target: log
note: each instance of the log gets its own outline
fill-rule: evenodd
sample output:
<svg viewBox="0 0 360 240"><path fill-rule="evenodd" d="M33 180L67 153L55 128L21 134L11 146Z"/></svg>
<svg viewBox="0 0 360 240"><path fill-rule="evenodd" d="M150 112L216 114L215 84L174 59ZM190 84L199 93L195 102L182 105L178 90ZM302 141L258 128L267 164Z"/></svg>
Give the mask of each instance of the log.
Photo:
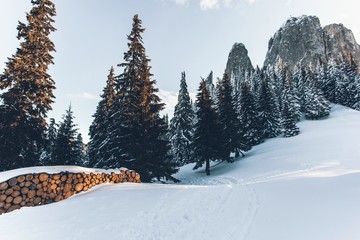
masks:
<svg viewBox="0 0 360 240"><path fill-rule="evenodd" d="M53 192L49 194L49 198L54 199L56 196L57 195Z"/></svg>
<svg viewBox="0 0 360 240"><path fill-rule="evenodd" d="M27 195L27 197L31 199L32 198L36 195L36 191L34 190L30 190Z"/></svg>
<svg viewBox="0 0 360 240"><path fill-rule="evenodd" d="M6 190L8 187L8 183L7 182L3 182L1 183L0 184L0 190Z"/></svg>
<svg viewBox="0 0 360 240"><path fill-rule="evenodd" d="M42 199L40 197L36 197L33 202L34 205L37 205L42 202L41 201Z"/></svg>
<svg viewBox="0 0 360 240"><path fill-rule="evenodd" d="M13 199L13 204L17 205L21 203L22 201L22 197L20 196L18 196Z"/></svg>
<svg viewBox="0 0 360 240"><path fill-rule="evenodd" d="M43 173L39 175L39 180L42 182L46 181L49 177L49 175L45 173Z"/></svg>
<svg viewBox="0 0 360 240"><path fill-rule="evenodd" d="M0 215L4 213L6 213L6 209L4 208L0 208Z"/></svg>
<svg viewBox="0 0 360 240"><path fill-rule="evenodd" d="M29 187L33 185L35 185L29 181L26 181L25 183L25 187Z"/></svg>
<svg viewBox="0 0 360 240"><path fill-rule="evenodd" d="M19 176L17 177L17 181L20 183L24 182L25 180L26 179L24 175Z"/></svg>
<svg viewBox="0 0 360 240"><path fill-rule="evenodd" d="M79 192L80 191L83 189L83 184L82 183L78 183L77 185L76 183L75 190L75 191Z"/></svg>
<svg viewBox="0 0 360 240"><path fill-rule="evenodd" d="M0 208L3 208L5 206L5 202L0 202Z"/></svg>
<svg viewBox="0 0 360 240"><path fill-rule="evenodd" d="M26 174L26 181L31 181L33 179L33 175L32 174L28 174L27 176Z"/></svg>
<svg viewBox="0 0 360 240"><path fill-rule="evenodd" d="M13 186L17 184L17 178L12 178L8 180L8 184L11 186Z"/></svg>
<svg viewBox="0 0 360 240"><path fill-rule="evenodd" d="M51 190L55 190L57 187L57 185L55 184L53 184L50 186Z"/></svg>
<svg viewBox="0 0 360 240"><path fill-rule="evenodd" d="M25 186L25 182L21 182L19 185L20 187L24 187Z"/></svg>
<svg viewBox="0 0 360 240"><path fill-rule="evenodd" d="M20 191L20 189L21 189L19 185L15 185L11 188L15 191Z"/></svg>
<svg viewBox="0 0 360 240"><path fill-rule="evenodd" d="M61 176L59 174L55 174L54 176L53 174L53 179L55 180L59 180Z"/></svg>
<svg viewBox="0 0 360 240"><path fill-rule="evenodd" d="M6 211L9 212L22 208L21 207L20 205L19 205L13 205Z"/></svg>
<svg viewBox="0 0 360 240"><path fill-rule="evenodd" d="M40 180L38 178L34 178L33 177L32 182L37 185L38 183L39 185Z"/></svg>
<svg viewBox="0 0 360 240"><path fill-rule="evenodd" d="M25 187L24 186L21 190L21 192L24 196L25 195L29 192L29 188Z"/></svg>
<svg viewBox="0 0 360 240"><path fill-rule="evenodd" d="M7 195L3 194L1 194L0 197L0 202L4 202L7 197Z"/></svg>
<svg viewBox="0 0 360 240"><path fill-rule="evenodd" d="M33 196L37 195L35 196L42 196L44 193L43 189L39 189L35 192L37 193ZM29 198L32 198L32 194L30 195L31 190L28 195Z"/></svg>
<svg viewBox="0 0 360 240"><path fill-rule="evenodd" d="M11 203L13 201L13 197L12 196L8 196L5 201L7 203Z"/></svg>
<svg viewBox="0 0 360 240"><path fill-rule="evenodd" d="M140 174L136 174L135 179L135 180L139 181L140 179Z"/></svg>
<svg viewBox="0 0 360 240"><path fill-rule="evenodd" d="M63 200L63 197L60 195L59 195L55 197L55 202L59 202L59 201Z"/></svg>
<svg viewBox="0 0 360 240"><path fill-rule="evenodd" d="M10 195L15 198L16 197L20 195L20 191L15 191Z"/></svg>
<svg viewBox="0 0 360 240"><path fill-rule="evenodd" d="M72 191L68 191L70 192L66 192L64 198L66 199L70 197L74 194Z"/></svg>
<svg viewBox="0 0 360 240"><path fill-rule="evenodd" d="M63 182L67 180L67 176L66 175L62 175L64 176L61 176L60 180Z"/></svg>
<svg viewBox="0 0 360 240"><path fill-rule="evenodd" d="M11 207L11 203L6 203L4 207L5 209L9 209Z"/></svg>
<svg viewBox="0 0 360 240"><path fill-rule="evenodd" d="M5 192L6 195L11 195L12 194L14 190L12 189L7 189Z"/></svg>
<svg viewBox="0 0 360 240"><path fill-rule="evenodd" d="M25 206L26 202L24 201L23 200L20 204L20 206Z"/></svg>

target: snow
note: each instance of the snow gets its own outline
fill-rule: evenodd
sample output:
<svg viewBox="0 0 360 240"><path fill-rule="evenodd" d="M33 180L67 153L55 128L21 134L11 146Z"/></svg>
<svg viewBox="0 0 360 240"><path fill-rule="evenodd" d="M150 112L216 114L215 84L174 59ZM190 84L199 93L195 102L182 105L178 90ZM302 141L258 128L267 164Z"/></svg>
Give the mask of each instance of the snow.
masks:
<svg viewBox="0 0 360 240"><path fill-rule="evenodd" d="M281 239L304 240L319 240L360 239L360 186L360 112L335 105L329 118L318 121L303 121L298 124L301 131L300 135L289 138L278 138L269 140L248 152L246 157L231 164L223 163L211 169L211 176L207 177L203 170L193 171L191 165L184 166L176 176L183 181L179 184L105 184L57 203L38 207L20 209L0 216L0 225L1 239L67 239L71 240L90 239L154 239L158 240L193 239L276 240ZM29 171L59 171L62 167L21 169L0 173L0 181ZM66 170L89 171L101 171L65 166Z"/></svg>

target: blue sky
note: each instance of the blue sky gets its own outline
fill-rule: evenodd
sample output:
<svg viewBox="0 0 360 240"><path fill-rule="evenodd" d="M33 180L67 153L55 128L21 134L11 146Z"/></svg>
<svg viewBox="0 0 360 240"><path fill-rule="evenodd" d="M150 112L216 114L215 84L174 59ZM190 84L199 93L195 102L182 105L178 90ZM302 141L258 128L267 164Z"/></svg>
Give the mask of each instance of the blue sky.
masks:
<svg viewBox="0 0 360 240"><path fill-rule="evenodd" d="M55 65L51 66L50 73L56 82L55 103L49 116L59 120L71 102L77 122L86 142L88 129L92 121L92 115L95 111L98 100L106 81L106 77L111 66L114 66L118 75L122 70L115 66L123 61L123 54L127 49L126 35L130 33L133 15L138 13L146 30L143 36L146 50L151 61L152 71L161 91L161 96L168 105L167 111L170 113L175 102L182 70L186 72L190 92L196 92L201 76L206 77L212 69L216 77L221 77L225 67L228 54L234 42L243 42L247 48L253 64L262 66L267 49L268 40L290 16L315 15L319 17L323 26L332 23L342 23L353 31L358 42L360 38L360 23L358 15L360 4L357 0L344 0L340 1L326 0L120 0L53 0L56 6L57 13L55 26L58 30L50 36L58 50L54 55ZM14 54L19 44L16 29L18 20L25 21L25 13L31 9L30 0L9 0L0 2L0 69L4 70L6 58Z"/></svg>

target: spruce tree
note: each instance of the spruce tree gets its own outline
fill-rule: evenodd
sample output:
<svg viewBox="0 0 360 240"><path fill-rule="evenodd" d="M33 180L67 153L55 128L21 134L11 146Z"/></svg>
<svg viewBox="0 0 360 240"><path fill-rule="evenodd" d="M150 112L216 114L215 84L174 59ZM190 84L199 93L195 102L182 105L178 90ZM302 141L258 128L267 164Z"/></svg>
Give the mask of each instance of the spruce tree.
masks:
<svg viewBox="0 0 360 240"><path fill-rule="evenodd" d="M305 104L304 111L306 120L307 119L313 119L313 120L322 118L328 116L330 113L330 102L324 97L322 92L316 87L315 80L313 75L310 71L306 71L306 80L307 78L305 89Z"/></svg>
<svg viewBox="0 0 360 240"><path fill-rule="evenodd" d="M139 172L142 177L142 181L150 181L154 178L160 179L164 177L168 179L174 179L170 176L177 171L170 159L169 151L170 145L169 141L163 138L167 131L165 122L160 116L160 111L164 109L164 105L161 101L157 94L158 90L155 86L156 81L151 79L152 75L150 72L149 59L146 55L141 34L145 31L137 14L133 19L132 31L128 36L128 51L124 53L124 62L118 65L124 68L123 73L118 77L117 84L117 98L122 110L117 112L122 120L117 122L124 131L117 137L122 139L123 144L120 146L121 154L126 153L127 159L122 158L119 162L120 166L131 168Z"/></svg>
<svg viewBox="0 0 360 240"><path fill-rule="evenodd" d="M0 77L1 102L0 115L0 137L1 141L0 154L0 165L2 170L17 167L31 166L39 164L40 156L45 144L46 130L47 124L45 120L53 102L54 81L48 73L48 66L53 63L53 58L50 53L55 51L54 45L48 36L56 30L52 25L54 22L53 18L56 14L55 6L50 0L32 0L33 7L30 12L26 14L27 23L20 22L17 28L18 32L17 38L21 41L20 45L15 54L7 61L5 71Z"/></svg>
<svg viewBox="0 0 360 240"><path fill-rule="evenodd" d="M220 137L218 118L215 110L213 101L207 88L204 80L202 80L199 87L197 97L196 104L197 108L196 115L196 122L194 126L194 136L192 146L194 153L194 160L197 162L193 169L197 169L201 167L205 162L205 171L207 175L210 175L210 161L219 159L222 156L219 152L219 135Z"/></svg>
<svg viewBox="0 0 360 240"><path fill-rule="evenodd" d="M181 76L180 89L178 95L178 101L175 107L174 115L170 123L170 130L171 152L174 160L179 167L186 164L192 162L192 152L191 145L193 134L193 130L194 112L191 105L191 100L187 88L185 72L181 72Z"/></svg>
<svg viewBox="0 0 360 240"><path fill-rule="evenodd" d="M52 158L52 154L54 147L55 141L57 137L57 132L58 124L56 123L54 118L50 118L50 123L47 130L47 142L45 150L41 159L41 164L44 165L53 165Z"/></svg>
<svg viewBox="0 0 360 240"><path fill-rule="evenodd" d="M107 79L106 85L101 96L101 99L98 104L95 114L93 115L94 119L90 127L89 132L90 139L89 144L88 154L89 160L89 166L96 167L102 167L107 166L106 161L109 160L110 154L109 156L107 147L108 133L108 129L110 122L110 115L116 93L115 90L115 78L114 69L115 68L111 67Z"/></svg>
<svg viewBox="0 0 360 240"><path fill-rule="evenodd" d="M237 113L235 107L235 101L233 98L233 88L230 79L228 75L225 70L225 72L222 79L219 79L217 86L216 97L217 95L216 109L218 113L220 132L219 139L220 137L221 150L221 154L222 158L229 161L231 152L236 152L238 156L240 138L237 130L239 127L239 123Z"/></svg>
<svg viewBox="0 0 360 240"><path fill-rule="evenodd" d="M286 101L286 99L284 99L282 113L282 124L284 132L284 136L287 137L291 137L299 134L299 129L296 125L296 116L290 106L291 105L289 101Z"/></svg>
<svg viewBox="0 0 360 240"><path fill-rule="evenodd" d="M259 107L259 115L261 120L261 124L260 128L263 133L263 138L271 138L280 135L281 131L281 113L274 93L269 83L269 78L265 77L262 81L260 86Z"/></svg>
<svg viewBox="0 0 360 240"><path fill-rule="evenodd" d="M62 119L62 122L60 122L58 131L57 136L55 140L52 155L52 165L79 165L79 161L77 147L77 130L76 126L73 121L74 117L70 105Z"/></svg>
<svg viewBox="0 0 360 240"><path fill-rule="evenodd" d="M248 151L254 146L262 142L262 137L260 132L257 109L255 103L254 97L251 91L249 83L245 81L240 84L240 92L238 102L239 100L238 106L240 126L239 129L240 138L242 142L241 150Z"/></svg>

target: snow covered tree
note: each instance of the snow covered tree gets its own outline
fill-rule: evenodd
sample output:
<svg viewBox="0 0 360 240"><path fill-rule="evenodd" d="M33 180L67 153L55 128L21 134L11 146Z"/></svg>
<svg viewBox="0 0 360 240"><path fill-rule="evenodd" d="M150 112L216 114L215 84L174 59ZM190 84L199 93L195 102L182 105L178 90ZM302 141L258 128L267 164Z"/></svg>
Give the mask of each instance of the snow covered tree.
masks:
<svg viewBox="0 0 360 240"><path fill-rule="evenodd" d="M51 104L53 103L55 84L48 72L49 65L53 63L53 58L50 53L55 51L54 45L48 36L56 30L52 25L54 22L53 18L56 14L55 6L50 0L32 0L33 7L30 12L26 14L27 24L20 22L17 28L18 32L17 38L22 41L16 52L12 57L8 59L4 72L0 77L1 102L0 134L1 143L0 152L0 165L2 170L17 167L31 166L39 164L40 156L43 150L45 144L46 130L47 125L46 121L47 113L51 108Z"/></svg>
<svg viewBox="0 0 360 240"><path fill-rule="evenodd" d="M324 80L322 90L325 96L330 102L337 103L337 99L339 99L339 94L336 93L336 88L340 88L339 87L338 83L342 81L341 80L342 75L338 65L335 59L332 58L328 63L327 68L327 72L325 72L328 79L324 78Z"/></svg>
<svg viewBox="0 0 360 240"><path fill-rule="evenodd" d="M294 88L292 80L290 76L291 75L287 75L284 86L282 96L281 98L283 103L286 101L290 112L291 111L292 111L295 117L296 121L299 121L302 115L301 111L300 110L301 108L298 97L295 92L295 88Z"/></svg>
<svg viewBox="0 0 360 240"><path fill-rule="evenodd" d="M265 77L262 81L260 86L259 105L259 115L261 122L261 126L260 128L263 133L263 138L271 138L280 135L281 131L281 113L274 92L269 83L269 78Z"/></svg>
<svg viewBox="0 0 360 240"><path fill-rule="evenodd" d="M192 152L191 145L193 133L194 112L192 108L191 101L187 88L185 72L181 72L181 77L180 88L178 96L178 101L175 107L174 115L170 123L170 130L171 152L174 159L173 160L178 166L182 166L188 163L192 162Z"/></svg>
<svg viewBox="0 0 360 240"><path fill-rule="evenodd" d="M74 152L74 156L76 164L81 166L85 166L85 158L86 154L85 147L81 133L78 133L76 139Z"/></svg>
<svg viewBox="0 0 360 240"><path fill-rule="evenodd" d="M219 79L217 86L216 97L217 95L216 108L218 114L220 133L219 137L220 139L221 148L220 149L222 158L229 161L231 152L236 152L238 156L239 142L240 140L238 131L239 127L239 123L235 106L235 101L233 98L233 88L230 79L228 75L225 70L225 72L222 79Z"/></svg>
<svg viewBox="0 0 360 240"><path fill-rule="evenodd" d="M108 139L108 129L111 110L114 100L116 94L115 89L115 78L114 69L115 68L111 67L107 80L106 85L101 96L101 100L98 104L95 114L93 115L94 119L90 127L89 132L90 139L89 144L88 154L89 160L89 166L96 167L102 167L106 165L104 162L108 160L109 157L106 140Z"/></svg>
<svg viewBox="0 0 360 240"><path fill-rule="evenodd" d="M73 121L74 117L70 105L62 119L62 122L60 122L58 132L54 144L51 161L52 161L52 165L79 165L79 158L77 148L77 130L76 126Z"/></svg>
<svg viewBox="0 0 360 240"><path fill-rule="evenodd" d="M287 137L289 137L294 136L299 134L299 129L296 125L296 116L290 106L290 101L286 101L286 99L285 99L282 111L282 124L284 132L284 136Z"/></svg>
<svg viewBox="0 0 360 240"><path fill-rule="evenodd" d="M219 159L220 155L219 150L219 135L220 137L218 118L215 110L213 101L207 88L204 80L202 80L199 87L197 96L196 105L197 106L196 119L193 141L192 146L196 163L193 170L200 168L205 162L205 170L207 175L210 175L210 161Z"/></svg>
<svg viewBox="0 0 360 240"><path fill-rule="evenodd" d="M310 119L319 119L329 115L330 113L330 103L323 95L321 91L317 88L315 84L315 80L313 75L310 71L306 71L306 80L307 78L305 89L305 106L304 108L305 118Z"/></svg>
<svg viewBox="0 0 360 240"><path fill-rule="evenodd" d="M54 147L55 141L57 137L57 132L58 124L56 123L54 118L50 118L50 123L47 130L47 143L41 159L41 164L44 165L53 165L52 162L52 154Z"/></svg>
<svg viewBox="0 0 360 240"><path fill-rule="evenodd" d="M149 59L146 55L141 34L146 30L141 26L141 21L136 14L133 19L132 31L128 36L128 51L124 53L124 62L118 65L124 68L123 72L117 79L117 100L120 104L121 108L116 110L117 115L122 121L116 121L112 123L112 132L116 128L115 124L121 125L122 131L116 138L122 138L122 144L114 147L121 148L120 155L125 153L126 157L119 159L119 166L126 167L136 170L142 177L142 181L150 181L154 178L160 179L164 177L168 179L174 179L170 176L177 171L168 154L170 146L170 142L163 138L167 131L165 122L160 116L160 111L164 109L164 105L161 101L157 94L158 90L155 86L156 81L151 79L152 75L150 72ZM120 157L118 156L113 153L113 157Z"/></svg>
<svg viewBox="0 0 360 240"><path fill-rule="evenodd" d="M251 147L260 143L263 141L260 131L259 125L257 108L256 107L254 97L250 89L249 82L245 81L240 84L240 91L238 101L238 109L239 113L238 113L240 124L239 130L240 138L242 142L242 146L240 146L241 150L248 151L252 148Z"/></svg>

